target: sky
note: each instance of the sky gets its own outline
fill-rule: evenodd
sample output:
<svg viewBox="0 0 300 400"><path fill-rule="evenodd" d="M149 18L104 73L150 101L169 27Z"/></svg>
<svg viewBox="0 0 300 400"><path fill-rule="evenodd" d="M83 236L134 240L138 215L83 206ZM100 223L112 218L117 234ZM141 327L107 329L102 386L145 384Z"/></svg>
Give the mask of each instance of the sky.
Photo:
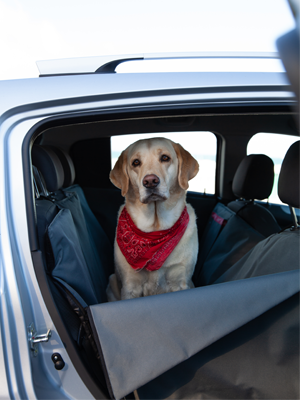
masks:
<svg viewBox="0 0 300 400"><path fill-rule="evenodd" d="M118 54L213 51L252 51L271 52L276 51L275 39L295 27L295 23L291 11L286 0L125 0L53 0L49 1L33 0L0 0L0 80L37 77L39 73L35 63L38 60ZM120 66L118 72L128 72L128 69L154 68L153 63L149 62L131 64L127 63ZM189 60L177 68L198 68L197 62ZM170 62L164 67L168 70L177 63ZM218 66L222 68L222 61L218 60ZM247 68L252 68L251 63L247 62ZM211 64L204 68L211 69Z"/></svg>

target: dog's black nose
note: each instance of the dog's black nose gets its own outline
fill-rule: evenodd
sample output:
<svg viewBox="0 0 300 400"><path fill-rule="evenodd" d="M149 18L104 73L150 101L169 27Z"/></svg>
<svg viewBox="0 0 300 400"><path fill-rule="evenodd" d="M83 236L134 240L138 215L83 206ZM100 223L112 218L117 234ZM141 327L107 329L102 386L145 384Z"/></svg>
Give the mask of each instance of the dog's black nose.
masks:
<svg viewBox="0 0 300 400"><path fill-rule="evenodd" d="M146 175L143 180L143 186L147 188L152 189L158 186L160 182L160 178L153 174L150 175Z"/></svg>

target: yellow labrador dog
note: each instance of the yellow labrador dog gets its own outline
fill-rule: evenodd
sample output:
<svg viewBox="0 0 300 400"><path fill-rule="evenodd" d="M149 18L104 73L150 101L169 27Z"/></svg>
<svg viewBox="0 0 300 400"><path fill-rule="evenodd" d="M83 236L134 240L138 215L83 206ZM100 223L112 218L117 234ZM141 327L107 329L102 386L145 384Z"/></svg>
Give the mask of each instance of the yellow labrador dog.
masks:
<svg viewBox="0 0 300 400"><path fill-rule="evenodd" d="M198 250L198 242L196 222L196 216L194 210L186 201L186 192L189 180L197 175L199 168L198 162L181 145L164 138L152 138L135 142L122 152L110 175L110 179L115 186L121 189L122 194L125 198L125 204L120 208L115 243L115 274L111 275L107 291L108 300L113 301L182 290L194 287L191 279L197 258Z"/></svg>

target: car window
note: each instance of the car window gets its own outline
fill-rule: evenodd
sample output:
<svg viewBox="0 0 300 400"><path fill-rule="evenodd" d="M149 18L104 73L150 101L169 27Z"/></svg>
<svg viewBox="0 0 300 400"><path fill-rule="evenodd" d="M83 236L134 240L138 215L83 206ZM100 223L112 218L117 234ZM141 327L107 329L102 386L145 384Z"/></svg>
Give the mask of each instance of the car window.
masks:
<svg viewBox="0 0 300 400"><path fill-rule="evenodd" d="M111 139L111 147L112 167L114 166L119 156L124 149L132 143L138 140L154 137L164 137L181 144L184 148L192 154L195 159L199 162L200 167L199 174L189 182L189 191L199 192L213 194L215 193L216 156L217 150L217 143L216 136L211 132L173 132L171 133L139 134L130 135L114 136Z"/></svg>
<svg viewBox="0 0 300 400"><path fill-rule="evenodd" d="M275 173L273 189L269 199L271 203L283 204L282 203L279 198L277 189L278 185L278 179L281 167L282 162L287 151L291 145L299 139L298 137L290 135L280 134L266 133L262 132L254 135L250 140L248 144L247 150L247 154L265 154L271 158L274 163L274 171Z"/></svg>

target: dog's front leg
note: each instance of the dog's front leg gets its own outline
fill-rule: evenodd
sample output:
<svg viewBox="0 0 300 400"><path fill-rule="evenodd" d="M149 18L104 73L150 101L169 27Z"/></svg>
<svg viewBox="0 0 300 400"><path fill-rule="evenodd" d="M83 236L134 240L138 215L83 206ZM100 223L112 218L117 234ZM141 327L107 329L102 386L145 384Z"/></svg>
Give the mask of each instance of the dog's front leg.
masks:
<svg viewBox="0 0 300 400"><path fill-rule="evenodd" d="M121 291L121 299L123 300L136 298L144 296L143 295L143 287L139 278L135 276L135 279L130 278L130 280L124 279L123 284Z"/></svg>
<svg viewBox="0 0 300 400"><path fill-rule="evenodd" d="M182 290L186 290L194 287L194 286L191 280L191 277L188 277L187 274L186 267L180 264L176 265L173 265L169 267L166 275L166 279L169 292L173 292Z"/></svg>
<svg viewBox="0 0 300 400"><path fill-rule="evenodd" d="M143 295L143 286L145 278L144 270L138 272L131 267L120 250L116 242L115 244L115 269L121 283L121 300L130 299L144 296Z"/></svg>

